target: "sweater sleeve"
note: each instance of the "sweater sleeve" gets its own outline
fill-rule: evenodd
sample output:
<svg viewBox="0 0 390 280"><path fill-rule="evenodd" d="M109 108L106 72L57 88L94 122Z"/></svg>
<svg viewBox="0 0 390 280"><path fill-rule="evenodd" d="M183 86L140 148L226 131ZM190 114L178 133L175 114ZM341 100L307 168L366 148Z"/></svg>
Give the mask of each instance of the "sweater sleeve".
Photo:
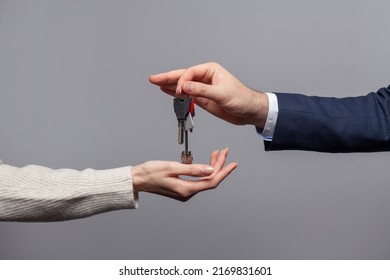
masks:
<svg viewBox="0 0 390 280"><path fill-rule="evenodd" d="M48 222L53 221L61 221L82 218L105 212L122 209L138 208L138 199L133 190L131 171L131 167L126 167L104 170L87 169L82 171L67 169L60 169L56 170L36 165L30 165L20 168L0 163L0 221Z"/></svg>

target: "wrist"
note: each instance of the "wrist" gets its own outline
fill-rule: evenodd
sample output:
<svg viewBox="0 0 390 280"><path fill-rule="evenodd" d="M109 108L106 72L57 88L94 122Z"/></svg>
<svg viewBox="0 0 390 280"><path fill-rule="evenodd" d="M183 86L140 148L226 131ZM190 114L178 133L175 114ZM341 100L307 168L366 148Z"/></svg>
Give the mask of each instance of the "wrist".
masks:
<svg viewBox="0 0 390 280"><path fill-rule="evenodd" d="M268 97L266 93L257 91L253 91L254 93L255 98L254 99L252 111L253 111L253 118L251 118L250 123L250 124L255 125L255 126L260 128L264 128L267 119L269 107L269 102Z"/></svg>
<svg viewBox="0 0 390 280"><path fill-rule="evenodd" d="M138 166L133 166L131 169L132 182L133 186L133 190L136 194L137 193L141 191L142 191L142 178L143 178L141 170L140 165L136 165Z"/></svg>

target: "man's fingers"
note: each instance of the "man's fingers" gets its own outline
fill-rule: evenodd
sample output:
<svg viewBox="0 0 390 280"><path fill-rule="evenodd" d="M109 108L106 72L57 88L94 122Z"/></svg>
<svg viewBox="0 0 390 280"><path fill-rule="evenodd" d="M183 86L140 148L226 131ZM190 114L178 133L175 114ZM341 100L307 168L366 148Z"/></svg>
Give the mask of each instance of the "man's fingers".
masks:
<svg viewBox="0 0 390 280"><path fill-rule="evenodd" d="M209 62L211 63L202 64L191 67L187 69L180 69L149 76L149 81L154 84L160 86L162 91L171 95L176 96L183 94L187 94L196 97L201 97L212 100L218 103L222 101L220 97L224 96L218 92L215 85L209 85L212 83L213 77L219 66L217 63ZM176 94L174 95L174 90Z"/></svg>
<svg viewBox="0 0 390 280"><path fill-rule="evenodd" d="M181 89L182 89L184 83L188 81L197 81L203 83L209 84L213 81L213 77L219 65L215 63L205 63L207 64L202 64L191 67L185 70L177 82L178 88L176 93L179 94Z"/></svg>
<svg viewBox="0 0 390 280"><path fill-rule="evenodd" d="M207 84L206 83L191 81L186 81L181 85L183 94L187 94L194 97L201 97L209 99L215 101L220 101L221 97L221 96L216 89L216 86Z"/></svg>
<svg viewBox="0 0 390 280"><path fill-rule="evenodd" d="M166 85L159 87L162 89L164 89L168 91L168 90L174 92L176 91L176 86L177 88L176 84L172 85Z"/></svg>
<svg viewBox="0 0 390 280"><path fill-rule="evenodd" d="M174 97L176 97L175 91L176 87L175 85L174 90L172 90L169 88L164 87L160 87L161 91L162 91Z"/></svg>
<svg viewBox="0 0 390 280"><path fill-rule="evenodd" d="M179 70L175 70L168 72L152 75L149 76L149 81L154 84L157 85L161 86L177 84L177 82L182 75L184 73L185 69L177 69Z"/></svg>
<svg viewBox="0 0 390 280"><path fill-rule="evenodd" d="M200 64L186 69L182 74L178 82L178 86L179 84L180 86L183 81L187 81L189 80L194 81L211 82L214 74L216 70L219 65L217 63L209 62L211 63Z"/></svg>

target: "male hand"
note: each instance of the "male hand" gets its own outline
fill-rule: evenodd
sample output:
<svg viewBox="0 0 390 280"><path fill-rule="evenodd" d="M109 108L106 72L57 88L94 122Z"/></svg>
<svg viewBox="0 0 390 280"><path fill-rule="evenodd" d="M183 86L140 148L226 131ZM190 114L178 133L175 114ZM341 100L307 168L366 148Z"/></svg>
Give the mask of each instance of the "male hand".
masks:
<svg viewBox="0 0 390 280"><path fill-rule="evenodd" d="M218 64L212 62L194 66L187 69L181 69L155 75L149 77L150 82L161 87L162 91L176 97L182 94L188 95L193 98L196 104L216 116L233 124L240 125L251 124L263 128L268 114L268 99L265 93L255 91L242 84L239 80Z"/></svg>

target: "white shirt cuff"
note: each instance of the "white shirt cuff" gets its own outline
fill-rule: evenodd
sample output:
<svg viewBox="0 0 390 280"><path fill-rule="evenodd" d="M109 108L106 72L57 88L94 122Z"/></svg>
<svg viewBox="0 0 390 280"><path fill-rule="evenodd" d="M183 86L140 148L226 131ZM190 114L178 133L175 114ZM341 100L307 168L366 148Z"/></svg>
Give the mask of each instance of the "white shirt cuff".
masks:
<svg viewBox="0 0 390 280"><path fill-rule="evenodd" d="M258 127L256 127L256 129L259 135L263 140L268 141L272 141L273 136L277 120L278 114L278 105L277 96L273 93L266 93L266 94L268 98L269 108L267 118L265 125L263 129Z"/></svg>

